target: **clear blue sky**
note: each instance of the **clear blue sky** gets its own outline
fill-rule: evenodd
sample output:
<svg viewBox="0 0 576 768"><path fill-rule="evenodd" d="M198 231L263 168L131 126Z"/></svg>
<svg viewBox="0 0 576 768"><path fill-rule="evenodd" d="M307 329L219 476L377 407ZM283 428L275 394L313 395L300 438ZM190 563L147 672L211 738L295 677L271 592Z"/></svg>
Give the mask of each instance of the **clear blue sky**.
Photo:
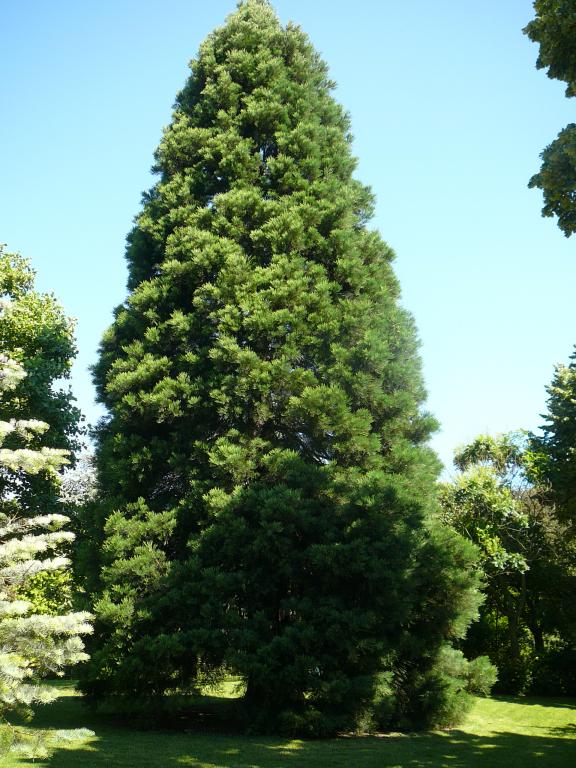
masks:
<svg viewBox="0 0 576 768"><path fill-rule="evenodd" d="M526 187L530 176L539 168L539 153L574 116L574 103L564 98L562 86L534 69L537 49L520 31L533 16L531 0L401 0L276 0L281 21L298 21L326 60L338 85L336 96L351 114L359 167L356 175L375 190L377 202L375 225L395 250L404 303L415 316L420 335L430 407L443 426L433 445L448 464L454 447L482 432L538 427L555 362L566 361L576 340L574 289L576 282L575 240L566 240L552 220L540 217L541 194ZM88 370L113 308L125 298L124 238L140 205L140 194L154 182L148 171L163 126L169 123L174 96L187 78L187 65L204 37L235 8L234 0L1 0L0 7L1 48L0 119L0 240L33 260L41 290L53 291L76 321L79 351L72 387L89 421L98 417Z"/></svg>

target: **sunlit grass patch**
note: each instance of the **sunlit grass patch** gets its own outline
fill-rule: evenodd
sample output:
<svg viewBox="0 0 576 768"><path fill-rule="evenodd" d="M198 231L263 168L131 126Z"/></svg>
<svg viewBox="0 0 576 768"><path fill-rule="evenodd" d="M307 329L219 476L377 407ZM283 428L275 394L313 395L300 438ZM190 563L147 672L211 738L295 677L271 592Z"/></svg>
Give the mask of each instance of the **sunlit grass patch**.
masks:
<svg viewBox="0 0 576 768"><path fill-rule="evenodd" d="M86 727L94 731L95 736L57 750L51 759L33 761L13 756L2 764L3 768L172 768L345 768L572 768L576 751L576 700L522 699L477 699L465 723L459 728L441 732L410 734L384 734L377 736L311 741L283 738L247 736L196 729L157 730L108 715L96 714L84 707L72 685L60 683L60 697L56 702L41 709L30 727L62 729ZM228 680L225 685L206 691L210 699L238 696L237 680Z"/></svg>

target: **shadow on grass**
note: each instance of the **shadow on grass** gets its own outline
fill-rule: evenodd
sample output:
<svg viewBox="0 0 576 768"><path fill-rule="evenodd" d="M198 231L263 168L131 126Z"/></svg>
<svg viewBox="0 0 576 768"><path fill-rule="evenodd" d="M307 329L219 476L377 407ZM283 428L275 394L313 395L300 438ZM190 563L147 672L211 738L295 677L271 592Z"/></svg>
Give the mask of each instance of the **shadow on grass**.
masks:
<svg viewBox="0 0 576 768"><path fill-rule="evenodd" d="M565 738L569 738L576 739L576 723L572 723L564 726L552 727L549 732L555 736L559 736ZM575 762L576 760L576 745L574 746L575 754Z"/></svg>
<svg viewBox="0 0 576 768"><path fill-rule="evenodd" d="M525 706L541 706L576 710L576 702L572 699L546 697L530 696L526 697L520 696L492 695L492 699L495 701Z"/></svg>
<svg viewBox="0 0 576 768"><path fill-rule="evenodd" d="M318 768L325 765L331 768L515 768L573 768L576 753L576 726L553 729L545 736L524 735L502 732L479 737L458 729L443 733L331 739L323 741L307 741L220 734L198 730L186 732L153 730L142 730L108 716L96 715L81 706L78 697L64 697L39 712L33 724L37 728L61 728L88 727L97 734L89 743L73 748L58 750L49 761L39 764L53 768L213 768ZM39 763L23 760L19 765L38 768Z"/></svg>

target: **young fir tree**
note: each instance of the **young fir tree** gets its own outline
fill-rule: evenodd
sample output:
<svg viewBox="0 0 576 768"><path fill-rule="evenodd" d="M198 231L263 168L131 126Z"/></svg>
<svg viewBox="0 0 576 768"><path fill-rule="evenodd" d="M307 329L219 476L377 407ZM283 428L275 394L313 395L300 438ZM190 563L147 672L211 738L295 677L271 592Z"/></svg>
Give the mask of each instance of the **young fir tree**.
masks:
<svg viewBox="0 0 576 768"><path fill-rule="evenodd" d="M413 320L399 305L399 287L391 267L393 252L368 225L373 205L371 191L354 179L348 118L332 98L327 69L300 28L282 27L266 0L247 0L203 44L156 154L157 184L148 194L128 240L129 295L103 340L94 380L109 414L97 430L100 502L85 529L92 527L93 557L83 564L88 584L98 591L96 641L86 689L94 695L112 693L146 697L187 688L228 669L242 675L246 685L245 702L253 724L319 733L353 725L362 714L377 712L380 722L436 720L448 684L433 668L446 638L462 632L476 609L473 547L430 522L437 459L425 444L436 422L420 409L424 398Z"/></svg>
<svg viewBox="0 0 576 768"><path fill-rule="evenodd" d="M22 598L39 575L64 573L70 561L60 553L74 535L61 529L69 519L57 513L32 516L12 489L2 481L16 472L23 478L40 475L56 477L61 465L67 461L67 451L44 446L35 450L28 446L49 429L45 422L32 419L21 420L13 418L8 421L0 421L0 758L10 749L38 756L46 756L48 746L72 735L63 732L47 734L40 731L28 734L9 725L8 717L14 713L30 715L32 705L47 702L55 698L58 692L41 684L42 676L60 674L69 665L87 659L81 637L91 631L88 613L37 613L31 601ZM3 406L19 390L26 373L22 364L0 353L0 402ZM10 314L11 306L4 301L2 315ZM14 448L4 447L10 439L18 445Z"/></svg>

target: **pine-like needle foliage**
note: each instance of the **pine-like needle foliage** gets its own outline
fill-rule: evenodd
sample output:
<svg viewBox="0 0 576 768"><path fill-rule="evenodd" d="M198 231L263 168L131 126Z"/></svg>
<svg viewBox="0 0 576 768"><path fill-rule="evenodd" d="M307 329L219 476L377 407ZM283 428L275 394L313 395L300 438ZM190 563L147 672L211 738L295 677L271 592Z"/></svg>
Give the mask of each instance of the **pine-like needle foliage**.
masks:
<svg viewBox="0 0 576 768"><path fill-rule="evenodd" d="M558 517L572 527L572 537L576 536L576 348L572 353L568 366L560 364L556 366L552 381L548 388L547 412L543 416L546 423L541 427L542 435L531 435L533 471L536 480L548 488L548 500L554 504Z"/></svg>
<svg viewBox="0 0 576 768"><path fill-rule="evenodd" d="M43 421L12 419L0 422L0 759L9 748L28 753L31 747L33 756L46 756L48 743L57 739L57 734L37 734L37 740L23 738L19 731L7 725L7 717L15 712L30 716L32 705L49 701L55 697L54 690L41 684L41 677L59 675L67 666L86 659L81 636L91 631L88 614L83 612L55 614L36 613L32 604L22 596L32 581L42 574L59 573L69 565L69 560L60 553L74 537L62 529L68 518L59 514L35 515L27 518L27 510L13 490L6 486L5 478L19 472L21 477L43 475L56 477L56 472L67 459L65 450L46 447L31 449L30 444L49 429ZM22 364L0 353L0 404L13 394L27 375ZM11 448L4 447L8 437L19 441L21 447ZM10 305L4 300L2 316L12 311Z"/></svg>
<svg viewBox="0 0 576 768"><path fill-rule="evenodd" d="M393 712L413 717L417 697L422 721L437 711L436 698L423 705L423 692L443 640L464 628L475 608L474 576L464 575L475 554L445 530L433 535L428 524L438 461L425 444L436 422L421 409L424 396L413 320L399 305L399 287L391 267L393 252L368 225L373 205L371 191L354 179L348 118L332 97L327 69L299 27L282 26L265 0L247 0L203 44L155 156L159 181L148 194L128 240L129 294L103 341L94 379L109 415L98 430L98 459L102 497L93 522L94 554L101 553L97 638L88 691L153 697L187 688L228 669L244 677L245 701L254 725L321 733L352 725L379 700L382 721Z"/></svg>

